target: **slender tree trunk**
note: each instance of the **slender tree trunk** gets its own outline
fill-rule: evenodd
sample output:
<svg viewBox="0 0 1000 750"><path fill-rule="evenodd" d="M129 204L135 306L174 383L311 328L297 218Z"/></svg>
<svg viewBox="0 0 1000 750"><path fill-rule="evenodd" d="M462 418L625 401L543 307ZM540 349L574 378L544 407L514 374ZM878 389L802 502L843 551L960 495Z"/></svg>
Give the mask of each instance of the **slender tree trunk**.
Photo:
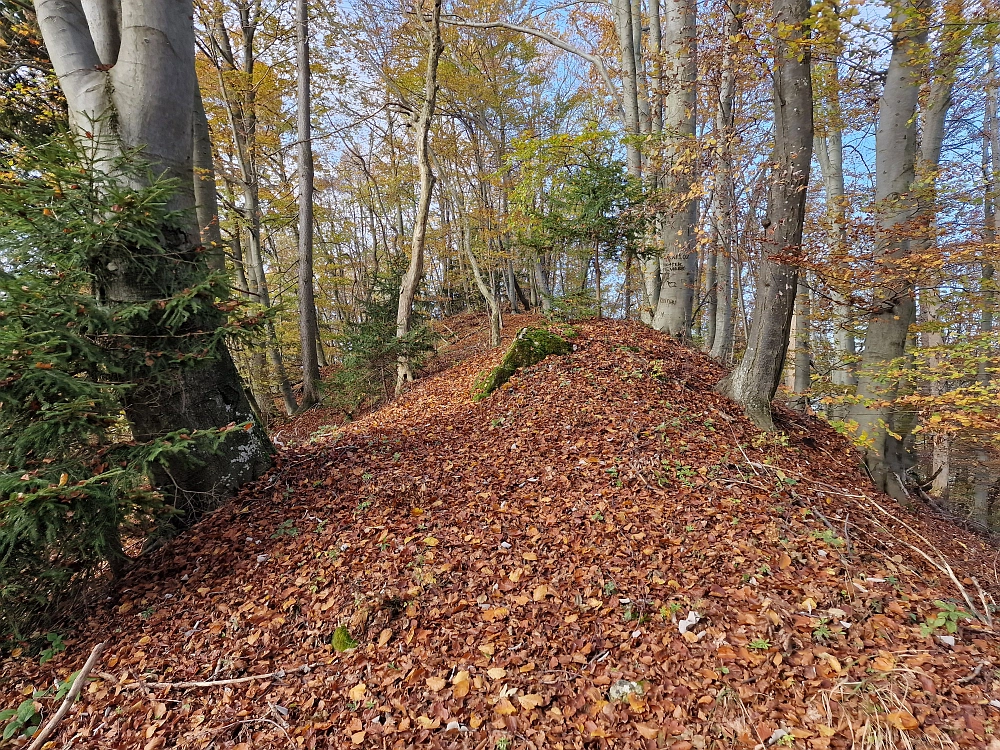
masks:
<svg viewBox="0 0 1000 750"><path fill-rule="evenodd" d="M542 310L544 314L550 313L552 309L552 294L541 259L536 255L533 264L533 271L534 277L541 303Z"/></svg>
<svg viewBox="0 0 1000 750"><path fill-rule="evenodd" d="M828 241L835 269L847 263L847 230L843 162L842 132L838 121L824 137L817 137L814 144L823 179L826 198L826 211L829 224ZM837 363L833 371L832 379L834 384L847 387L857 385L854 363L857 349L852 320L852 310L846 293L837 287L836 280L832 294L834 318L834 349Z"/></svg>
<svg viewBox="0 0 1000 750"><path fill-rule="evenodd" d="M715 266L715 316L712 341L709 353L712 358L726 365L730 362L733 348L732 255L735 249L733 211L734 182L733 177L733 126L736 72L735 67L735 52L733 38L739 33L740 23L738 16L743 10L738 2L726 5L725 43L720 82L719 100L715 115L715 128L718 142L717 165L715 172L716 184L713 191L713 213L712 222L716 235Z"/></svg>
<svg viewBox="0 0 1000 750"><path fill-rule="evenodd" d="M196 84L193 114L193 140L194 197L196 204L196 213L200 230L201 243L205 249L209 269L224 273L226 269L224 249L218 215L218 203L211 138L200 91Z"/></svg>
<svg viewBox="0 0 1000 750"><path fill-rule="evenodd" d="M430 161L429 133L436 103L438 65L443 48L440 32L440 21L442 0L432 0L433 4L428 32L428 50L423 103L416 121L417 157L420 181L420 192L414 224L409 265L402 281L398 306L396 335L398 339L405 339L411 328L414 299L423 273L424 248L431 198L435 180ZM401 393L405 382L414 380L412 364L406 356L400 356L397 367L396 394ZM422 6L418 12L423 13Z"/></svg>
<svg viewBox="0 0 1000 750"><path fill-rule="evenodd" d="M774 73L774 160L776 168L771 180L764 240L758 273L755 311L745 354L738 367L718 385L718 390L739 403L758 427L765 430L774 430L770 404L780 380L787 347L797 285L798 267L784 259L800 255L813 138L812 93L807 22L810 5L809 0L773 0L773 21L775 28L776 69Z"/></svg>
<svg viewBox="0 0 1000 750"><path fill-rule="evenodd" d="M919 207L914 196L917 133L916 114L926 42L930 0L895 0L892 5L893 47L880 105L876 137L876 195L878 240L877 255L882 263L876 275L876 292L868 322L857 392L861 402L849 412L870 444L865 460L876 486L903 500L907 492L901 485L907 467L904 446L892 433L898 432L894 410L885 404L894 398L896 385L882 386L877 372L904 355L909 328L915 321L914 288L904 265L910 250L905 226L916 217Z"/></svg>
<svg viewBox="0 0 1000 750"><path fill-rule="evenodd" d="M313 214L314 172L311 138L311 108L308 0L296 0L296 30L298 78L297 87L297 119L299 195L298 300L299 327L302 356L303 384L301 408L306 408L320 401L320 376L317 347L318 329L313 282Z"/></svg>
<svg viewBox="0 0 1000 750"><path fill-rule="evenodd" d="M157 300L181 291L176 287L174 263L204 263L195 211L194 143L193 138L195 92L193 9L190 2L171 0L128 0L120 7L107 3L90 26L80 3L73 0L37 0L34 7L46 46L66 99L72 126L79 135L94 128L97 147L109 156L140 148L156 173L179 181L169 207L191 217L182 227L168 232L172 252L150 274L162 283L150 285L145 266L142 273L125 271L101 293L109 303ZM178 430L211 429L234 423L249 423L248 430L230 430L212 450L194 448L190 457L167 458L165 464L153 468L153 478L171 505L191 512L183 519L187 523L265 471L271 463L271 444L254 416L229 353L223 348L218 359L189 367L128 392L124 406L135 439L143 441ZM221 325L222 318L202 321L205 326ZM116 129L109 128L109 113L114 112Z"/></svg>
<svg viewBox="0 0 1000 750"><path fill-rule="evenodd" d="M670 167L664 174L664 188L671 201L662 218L663 257L660 261L660 287L652 322L653 327L676 338L685 338L689 335L694 285L692 257L695 253L695 229L697 218L697 199L690 197L696 161L694 142L696 119L696 94L695 83L697 75L696 38L696 3L692 0L665 0L661 16L664 65L663 75L665 91L662 138L664 150L663 158Z"/></svg>
<svg viewBox="0 0 1000 750"><path fill-rule="evenodd" d="M805 394L809 392L811 385L810 373L811 357L811 309L808 286L805 272L800 270L797 285L794 316L794 369L793 392L798 397L795 401L796 406L804 411L808 404L808 398Z"/></svg>

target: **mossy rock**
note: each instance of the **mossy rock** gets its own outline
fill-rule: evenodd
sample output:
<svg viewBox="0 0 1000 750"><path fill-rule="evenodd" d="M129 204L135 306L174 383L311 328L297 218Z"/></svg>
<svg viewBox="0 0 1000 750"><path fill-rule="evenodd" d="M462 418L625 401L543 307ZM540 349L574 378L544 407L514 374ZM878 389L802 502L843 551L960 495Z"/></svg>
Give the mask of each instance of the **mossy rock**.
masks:
<svg viewBox="0 0 1000 750"><path fill-rule="evenodd" d="M473 391L473 399L478 402L484 399L508 381L518 369L538 363L550 354L563 355L572 352L572 344L561 337L543 329L523 328L518 332L499 365L483 378L477 378Z"/></svg>
<svg viewBox="0 0 1000 750"><path fill-rule="evenodd" d="M335 651L339 653L347 651L357 647L358 645L357 641L353 638L348 630L345 626L338 626L334 632L332 639L332 645Z"/></svg>

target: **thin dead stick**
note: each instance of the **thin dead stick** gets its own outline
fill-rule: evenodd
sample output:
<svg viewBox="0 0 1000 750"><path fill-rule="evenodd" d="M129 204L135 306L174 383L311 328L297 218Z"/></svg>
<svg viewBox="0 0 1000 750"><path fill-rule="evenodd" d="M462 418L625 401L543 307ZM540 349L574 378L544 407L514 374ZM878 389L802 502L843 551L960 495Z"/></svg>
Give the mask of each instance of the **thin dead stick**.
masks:
<svg viewBox="0 0 1000 750"><path fill-rule="evenodd" d="M869 503L884 514L897 521L917 537L940 557L940 563L932 559L928 554L918 547L904 540L897 532L895 535L896 541L900 542L923 557L935 568L949 577L964 599L971 613L992 628L992 618L988 610L981 616L968 593L957 577L950 565L938 549L920 534L902 520L892 515L873 500L869 499ZM874 517L870 518L889 533L893 534L892 530Z"/></svg>
<svg viewBox="0 0 1000 750"><path fill-rule="evenodd" d="M178 682L148 682L142 681L118 685L122 689L142 689L146 688L159 689L183 689L212 687L245 683L257 680L262 680L274 678L282 678L288 675L300 673L307 673L320 664L306 664L291 670L280 670L270 673L223 680ZM113 675L101 673L102 677L113 679Z"/></svg>
<svg viewBox="0 0 1000 750"><path fill-rule="evenodd" d="M27 750L38 750L45 744L69 711L79 694L88 674L97 662L106 644L102 642L94 647L86 662L77 675L69 691L59 709L37 735Z"/></svg>

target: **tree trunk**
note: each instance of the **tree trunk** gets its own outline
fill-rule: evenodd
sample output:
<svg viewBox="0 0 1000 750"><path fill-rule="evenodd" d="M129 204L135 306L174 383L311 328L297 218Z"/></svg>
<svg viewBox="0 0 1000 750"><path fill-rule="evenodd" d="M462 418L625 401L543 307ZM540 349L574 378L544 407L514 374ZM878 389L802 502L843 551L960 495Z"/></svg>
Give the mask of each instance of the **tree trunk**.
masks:
<svg viewBox="0 0 1000 750"><path fill-rule="evenodd" d="M909 328L915 320L915 302L913 286L904 267L910 249L905 226L916 217L919 207L913 194L917 143L916 113L921 79L921 67L925 52L930 0L894 0L891 16L894 28L892 52L880 105L876 137L876 196L878 240L876 257L883 262L876 273L876 289L867 329L857 392L860 402L849 414L857 423L859 433L867 439L866 463L876 486L902 500L907 493L901 485L908 461L902 442L890 433L898 432L894 410L884 404L893 398L897 385L882 386L877 372L904 355Z"/></svg>
<svg viewBox="0 0 1000 750"><path fill-rule="evenodd" d="M736 369L718 385L719 391L740 403L757 426L765 430L774 430L771 402L779 384L787 347L797 285L798 267L786 261L800 256L813 137L812 94L808 32L805 27L810 7L808 0L772 0L775 27L776 70L774 74L774 160L776 167L769 190L765 235L758 273L756 303L745 355Z"/></svg>
<svg viewBox="0 0 1000 750"><path fill-rule="evenodd" d="M212 147L209 129L200 91L196 84L195 89L193 116L193 146L194 196L201 243L206 253L208 266L212 271L225 272L226 268L224 248L218 214L218 203Z"/></svg>
<svg viewBox="0 0 1000 750"><path fill-rule="evenodd" d="M697 67L695 26L696 4L693 0L665 0L661 16L664 65L663 75L666 92L664 101L662 141L664 150L663 158L668 167L663 174L664 190L671 200L662 218L661 238L663 243L663 255L659 262L660 284L652 323L653 327L676 338L684 339L689 335L694 286L692 257L695 253L695 228L697 217L697 200L690 197L696 159L694 148L696 117L696 87Z"/></svg>
<svg viewBox="0 0 1000 750"><path fill-rule="evenodd" d="M535 282L537 286L543 313L546 314L550 313L552 309L552 293L540 258L536 255L533 264L533 271Z"/></svg>
<svg viewBox="0 0 1000 750"><path fill-rule="evenodd" d="M726 4L725 43L720 82L719 100L715 115L715 128L719 145L715 173L716 183L713 192L713 215L712 220L717 242L715 253L715 309L714 332L709 353L712 358L726 365L730 363L733 347L732 268L732 254L735 250L733 211L733 126L736 72L734 43L732 39L738 34L740 27L739 15L742 11L740 3Z"/></svg>
<svg viewBox="0 0 1000 750"><path fill-rule="evenodd" d="M842 129L837 121L825 136L816 138L814 144L822 175L826 197L826 211L829 224L828 239L831 258L836 266L847 263L847 231L843 162ZM854 365L857 349L852 323L852 310L845 291L838 289L836 281L832 292L834 319L834 347L836 363L832 376L834 384L847 387L856 385L857 381ZM839 111L834 116L839 118Z"/></svg>
<svg viewBox="0 0 1000 750"><path fill-rule="evenodd" d="M301 408L306 408L320 401L320 376L317 347L318 329L313 282L313 215L314 169L311 142L311 108L308 0L296 0L296 30L298 78L297 87L297 121L299 192L298 307L303 376Z"/></svg>
<svg viewBox="0 0 1000 750"><path fill-rule="evenodd" d="M810 320L811 310L808 287L805 272L800 270L797 285L794 316L794 369L793 392L798 397L795 401L796 406L804 411L808 405L808 398L805 394L809 392L811 385L810 373L811 357L811 339L810 332L811 324Z"/></svg>
<svg viewBox="0 0 1000 750"><path fill-rule="evenodd" d="M193 125L195 93L193 9L191 3L174 0L126 0L119 15L114 4L99 7L115 9L98 17L91 28L79 0L37 0L35 7L42 35L66 99L75 133L93 132L98 147L108 156L139 148L156 173L178 180L169 208L185 212L191 218L177 231L166 232L175 246L153 275L164 283L153 286L136 274L123 273L105 291L109 303L153 300L182 291L171 286L172 264L206 262L196 250L201 238L195 215L193 156ZM154 480L171 504L190 513L183 519L186 523L232 494L243 484L257 477L270 466L271 445L253 414L229 354L224 348L219 359L175 371L166 379L129 390L124 407L135 438L140 441L178 430L210 429L248 422L249 430L229 430L221 444L210 450L195 448L188 458L173 458L153 470ZM205 323L221 325L222 318ZM107 118L114 111L115 123Z"/></svg>
<svg viewBox="0 0 1000 750"><path fill-rule="evenodd" d="M442 0L432 0L433 4L428 33L428 48L423 103L416 121L417 157L420 182L420 193L414 223L409 264L402 281L399 298L396 335L398 339L405 339L411 328L414 298L422 276L424 249L431 198L435 180L430 161L429 132L435 109L437 90L437 72L439 60L444 47L441 40L440 23ZM401 393L405 382L414 380L411 361L403 355L398 361L395 393ZM426 19L421 16L421 23L426 23ZM419 13L424 13L421 5Z"/></svg>

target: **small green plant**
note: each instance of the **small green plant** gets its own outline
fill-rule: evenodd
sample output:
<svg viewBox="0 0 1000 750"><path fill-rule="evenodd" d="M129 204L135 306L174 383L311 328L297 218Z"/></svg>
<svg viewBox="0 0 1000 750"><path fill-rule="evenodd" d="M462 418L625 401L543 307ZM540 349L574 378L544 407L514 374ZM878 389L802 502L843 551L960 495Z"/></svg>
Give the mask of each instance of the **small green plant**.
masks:
<svg viewBox="0 0 1000 750"><path fill-rule="evenodd" d="M32 737L38 729L41 721L40 704L34 699L41 696L36 692L31 699L23 700L16 709L8 709L0 712L0 721L8 721L3 731L2 738L5 742L16 736Z"/></svg>
<svg viewBox="0 0 1000 750"><path fill-rule="evenodd" d="M358 503L355 510L355 513L358 514L362 513L371 507L372 503L369 499Z"/></svg>
<svg viewBox="0 0 1000 750"><path fill-rule="evenodd" d="M502 737L504 738L498 738L495 743L495 750L510 750L512 743L510 738Z"/></svg>
<svg viewBox="0 0 1000 750"><path fill-rule="evenodd" d="M771 648L771 644L768 639L760 638L756 638L748 643L747 647L754 650L767 650Z"/></svg>
<svg viewBox="0 0 1000 750"><path fill-rule="evenodd" d="M825 643L831 638L832 632L827 623L829 621L825 618L821 618L818 625L813 629L812 634L813 640L818 643Z"/></svg>
<svg viewBox="0 0 1000 750"><path fill-rule="evenodd" d="M794 746L795 740L795 736L789 733L782 736L776 741L777 746L790 747Z"/></svg>
<svg viewBox="0 0 1000 750"><path fill-rule="evenodd" d="M603 591L606 596L610 596L617 592L617 588L616 584L612 581L607 581L603 586Z"/></svg>
<svg viewBox="0 0 1000 750"><path fill-rule="evenodd" d="M16 736L30 737L34 735L38 729L42 719L40 699L52 697L58 701L63 701L80 672L75 672L61 683L57 682L55 688L33 692L31 698L23 700L16 709L7 709L0 712L0 722L8 722L2 734L2 741L5 742Z"/></svg>
<svg viewBox="0 0 1000 750"><path fill-rule="evenodd" d="M299 531L293 524L293 521L289 519L282 522L271 536L271 538L278 538L286 536L290 537L294 537L298 535Z"/></svg>
<svg viewBox="0 0 1000 750"><path fill-rule="evenodd" d="M62 637L59 633L51 632L45 636L49 646L40 652L39 659L39 665L44 664L52 659L56 655L65 651L66 647Z"/></svg>
<svg viewBox="0 0 1000 750"><path fill-rule="evenodd" d="M141 611L139 615L141 619L145 620L149 620L156 611L155 607L150 606Z"/></svg>
<svg viewBox="0 0 1000 750"><path fill-rule="evenodd" d="M932 634L937 629L943 627L948 633L953 634L957 632L958 625L958 621L963 618L971 618L970 614L958 608L954 604L940 600L935 600L934 603L938 608L938 613L932 617L928 617L923 625L921 625L921 634L925 637Z"/></svg>
<svg viewBox="0 0 1000 750"><path fill-rule="evenodd" d="M811 536L815 538L835 547L844 545L844 541L828 528L821 531L812 531Z"/></svg>
<svg viewBox="0 0 1000 750"><path fill-rule="evenodd" d="M590 518L592 521L601 522L606 519L600 511L596 511Z"/></svg>

